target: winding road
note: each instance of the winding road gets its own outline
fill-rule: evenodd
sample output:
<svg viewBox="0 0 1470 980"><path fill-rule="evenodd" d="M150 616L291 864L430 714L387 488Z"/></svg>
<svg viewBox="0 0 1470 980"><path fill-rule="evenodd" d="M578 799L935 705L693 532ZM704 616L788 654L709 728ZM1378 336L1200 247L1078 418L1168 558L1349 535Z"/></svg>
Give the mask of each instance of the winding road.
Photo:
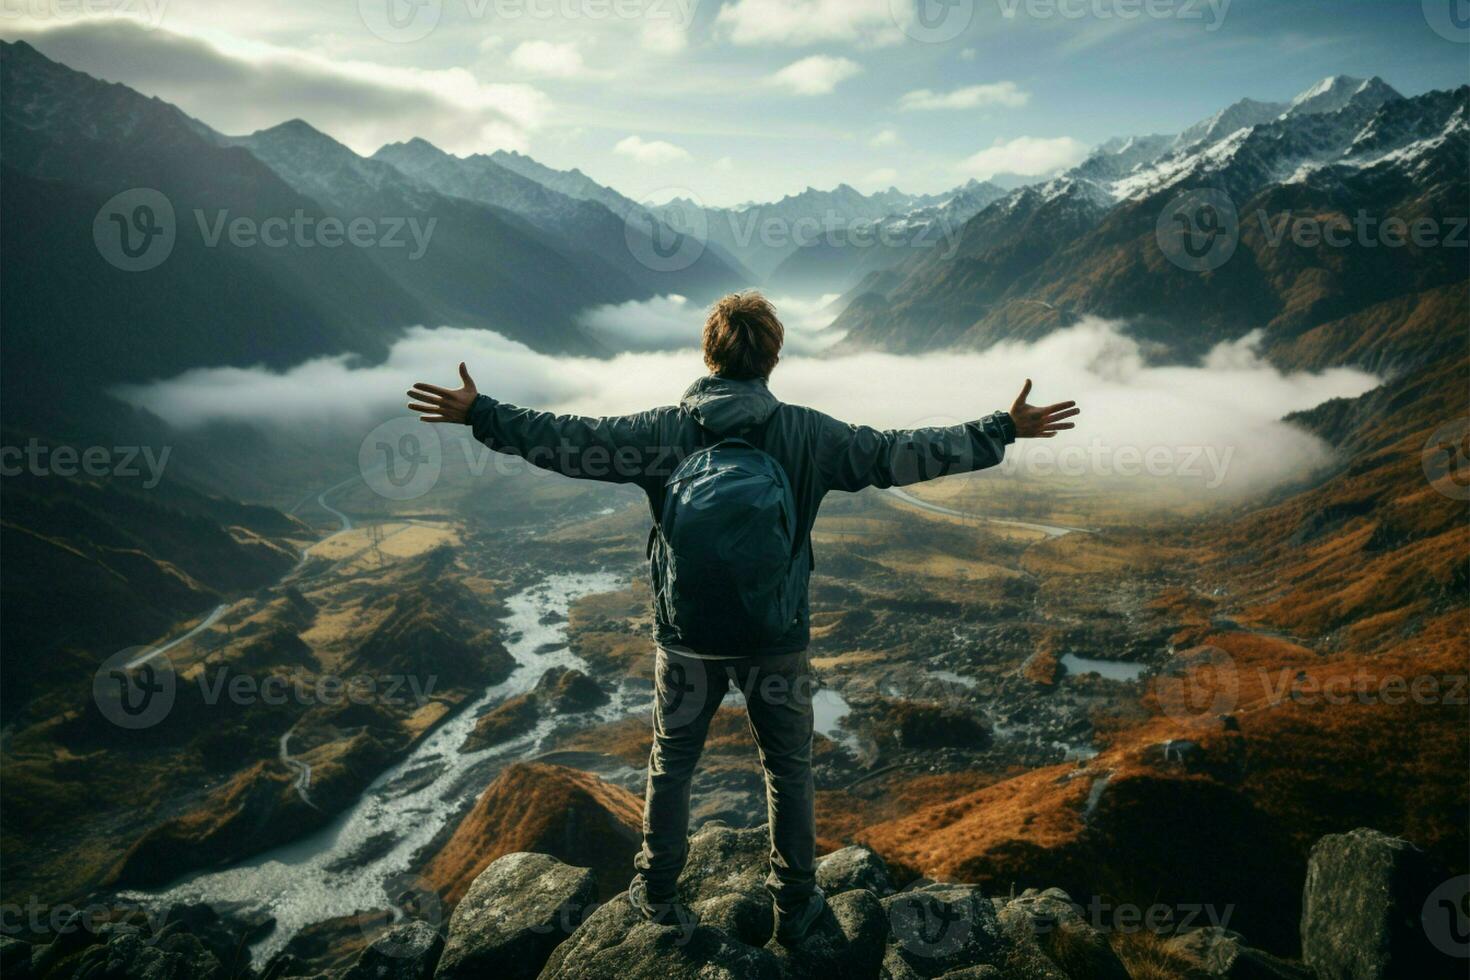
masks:
<svg viewBox="0 0 1470 980"><path fill-rule="evenodd" d="M188 631L162 645L143 652L125 664L124 669L130 670L138 667L209 628L218 620L229 607L229 603L221 603L214 608L205 619Z"/></svg>
<svg viewBox="0 0 1470 980"><path fill-rule="evenodd" d="M1058 538L1070 533L1097 533L1092 529L1000 518L959 510L928 502L912 495L900 487L890 487L886 491L895 498L907 505L933 513L1038 531L1050 538Z"/></svg>
<svg viewBox="0 0 1470 980"><path fill-rule="evenodd" d="M317 504L338 520L339 528L303 550L299 562L282 577L279 584L285 584L297 575L305 565L314 549L335 537L354 528L354 523L349 516L328 503L328 496L362 479L362 474L357 474L322 491L316 497ZM218 621L231 604L226 602L216 606L205 619L184 633L160 645L147 650L127 662L124 668L130 670L141 666L208 629ZM309 794L312 770L310 764L295 758L289 754L289 741L295 730L294 724L279 740L279 760L298 775L293 785L303 802L317 809ZM300 506L299 502L289 513L294 513Z"/></svg>
<svg viewBox="0 0 1470 980"><path fill-rule="evenodd" d="M280 737L279 744L279 757L281 762L298 774L293 786L303 803L315 809L321 809L310 799L308 791L311 783L312 768L310 764L295 758L289 754L289 741L295 730L295 724Z"/></svg>

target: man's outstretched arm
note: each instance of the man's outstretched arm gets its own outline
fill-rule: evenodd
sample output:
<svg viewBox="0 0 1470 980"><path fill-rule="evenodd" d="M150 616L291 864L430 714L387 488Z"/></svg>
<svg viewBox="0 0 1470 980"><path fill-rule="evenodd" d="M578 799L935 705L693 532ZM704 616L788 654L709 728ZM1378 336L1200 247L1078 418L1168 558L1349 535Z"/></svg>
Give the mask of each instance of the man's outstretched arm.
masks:
<svg viewBox="0 0 1470 980"><path fill-rule="evenodd" d="M597 417L552 414L502 403L479 393L463 361L459 366L462 388L451 390L419 381L408 392L410 409L420 413L422 422L470 424L475 438L493 450L526 458L529 463L570 477L621 483L638 482L649 475L659 455L658 416L654 411L625 416Z"/></svg>
<svg viewBox="0 0 1470 980"><path fill-rule="evenodd" d="M1032 382L1028 379L1008 413L1001 412L961 425L904 430L883 430L847 424L824 417L818 445L819 464L825 485L832 490L857 491L869 486L882 488L907 485L948 475L982 469L1000 463L1006 446L1018 438L1050 438L1076 424L1065 420L1081 413L1072 400L1041 407L1026 404Z"/></svg>

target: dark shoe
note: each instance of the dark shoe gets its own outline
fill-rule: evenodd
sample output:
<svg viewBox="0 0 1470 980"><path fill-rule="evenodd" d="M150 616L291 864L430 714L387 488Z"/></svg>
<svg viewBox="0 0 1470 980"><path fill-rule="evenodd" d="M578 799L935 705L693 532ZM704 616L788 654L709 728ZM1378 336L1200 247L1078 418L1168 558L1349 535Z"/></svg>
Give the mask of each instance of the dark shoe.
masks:
<svg viewBox="0 0 1470 980"><path fill-rule="evenodd" d="M775 934L778 942L784 945L800 942L807 934L813 925L827 907L823 892L818 887L808 900L791 913L784 913L777 909Z"/></svg>
<svg viewBox="0 0 1470 980"><path fill-rule="evenodd" d="M630 905L646 920L659 925L676 927L687 933L691 932L699 920L694 912L678 899L676 893L665 896L650 893L646 880L639 874L631 882L627 893Z"/></svg>

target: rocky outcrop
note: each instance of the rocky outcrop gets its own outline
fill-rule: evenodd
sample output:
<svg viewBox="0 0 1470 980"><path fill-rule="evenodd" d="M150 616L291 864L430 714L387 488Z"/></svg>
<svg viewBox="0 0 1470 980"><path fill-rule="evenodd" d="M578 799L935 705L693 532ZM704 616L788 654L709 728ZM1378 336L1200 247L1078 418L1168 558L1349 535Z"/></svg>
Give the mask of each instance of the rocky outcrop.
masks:
<svg viewBox="0 0 1470 980"><path fill-rule="evenodd" d="M699 915L697 924L659 926L642 920L620 894L598 908L551 954L541 975L544 980L591 980L595 978L773 978L841 977L904 980L937 977L1093 978L1127 977L1102 935L1084 924L1063 893L1027 894L998 909L976 886L927 882L894 894L886 865L869 849L850 846L821 860L818 875L828 893L828 907L801 942L787 946L774 941L772 904L765 890L769 846L766 828L738 829L710 821L691 837L687 864L679 883L680 896ZM1062 920L1067 941L1053 943L1041 934ZM1061 950L1075 967L1071 973L1053 958ZM520 897L501 898L519 906ZM451 922L450 944L457 942Z"/></svg>
<svg viewBox="0 0 1470 980"><path fill-rule="evenodd" d="M1313 848L1308 863L1301 923L1303 960L1320 980L1386 980L1397 977L1434 978L1464 977L1464 961L1456 961L1432 942L1430 930L1434 923L1421 918L1432 892L1447 876L1436 872L1425 854L1409 842L1361 827L1348 833L1324 836ZM1463 910L1458 910L1459 924L1463 929Z"/></svg>
<svg viewBox="0 0 1470 980"><path fill-rule="evenodd" d="M580 670L554 666L544 672L532 690L505 700L480 717L460 750L467 752L476 751L517 738L531 732L543 716L575 714L592 710L608 702L609 697L595 681Z"/></svg>
<svg viewBox="0 0 1470 980"><path fill-rule="evenodd" d="M462 980L491 974L511 980L529 980L537 976L553 949L576 929L592 907L597 889L591 870L571 867L547 855L515 852L497 859L477 878L451 918L447 943L435 976L444 980Z"/></svg>
<svg viewBox="0 0 1470 980"><path fill-rule="evenodd" d="M539 679L534 691L553 711L560 713L576 713L591 710L609 702L609 696L594 680L582 671L570 668L549 668Z"/></svg>
<svg viewBox="0 0 1470 980"><path fill-rule="evenodd" d="M1164 944L1167 951L1186 963L1197 964L1205 975L1223 980L1313 980L1312 974L1300 966L1248 946L1242 936L1223 927L1209 926L1174 936Z"/></svg>
<svg viewBox="0 0 1470 980"><path fill-rule="evenodd" d="M873 698L854 705L854 709L867 721L870 733L880 749L897 749L920 750L950 747L979 748L989 743L992 734L988 725L972 713L943 703L887 698Z"/></svg>
<svg viewBox="0 0 1470 980"><path fill-rule="evenodd" d="M766 949L752 946L731 937L721 929L702 924L687 928L657 925L644 921L622 897L598 908L576 932L553 953L542 975L547 980L604 980L608 978L656 977L665 980L776 980L782 975L775 956Z"/></svg>
<svg viewBox="0 0 1470 980"><path fill-rule="evenodd" d="M443 938L435 927L426 921L413 920L391 928L365 949L355 964L342 975L342 980L428 980L435 975L435 963L439 962L445 946Z"/></svg>
<svg viewBox="0 0 1470 980"><path fill-rule="evenodd" d="M827 893L836 894L855 889L866 889L881 898L891 893L894 889L889 877L887 866L875 852L863 845L851 845L828 854L818 860L816 872L817 883Z"/></svg>
<svg viewBox="0 0 1470 980"><path fill-rule="evenodd" d="M230 911L183 905L151 918L136 911L87 927L65 928L38 944L0 936L0 972L18 980L274 980L307 976L323 980L455 980L480 976L550 980L799 980L834 977L876 980L1311 980L1463 977L1463 919L1447 923L1439 942L1421 913L1463 900L1467 879L1436 880L1419 850L1369 829L1324 838L1313 851L1302 924L1309 969L1249 946L1243 936L1218 924L1168 935L1099 918L1057 887L994 897L975 884L917 880L894 892L889 867L867 847L846 847L819 859L818 874L829 905L801 942L784 946L773 939L773 911L766 887L768 837L765 827L739 829L711 820L693 834L678 891L698 919L664 926L645 921L630 907L625 892L599 898L596 873L543 853L504 853L477 875L445 925L436 915L385 926L381 915L361 914L308 928L256 974L242 953L271 923Z"/></svg>
<svg viewBox="0 0 1470 980"><path fill-rule="evenodd" d="M497 857L517 852L535 852L553 856L570 865L592 869L602 897L624 889L632 873L632 860L641 838L641 800L625 790L586 772L543 763L518 763L507 767L485 790L421 874L450 905L461 900L473 882Z"/></svg>
<svg viewBox="0 0 1470 980"><path fill-rule="evenodd" d="M917 886L883 900L883 906L892 937L885 951L883 965L888 974L898 980L938 977L966 967L997 966L1004 960L1000 927L993 904L974 885L921 882Z"/></svg>

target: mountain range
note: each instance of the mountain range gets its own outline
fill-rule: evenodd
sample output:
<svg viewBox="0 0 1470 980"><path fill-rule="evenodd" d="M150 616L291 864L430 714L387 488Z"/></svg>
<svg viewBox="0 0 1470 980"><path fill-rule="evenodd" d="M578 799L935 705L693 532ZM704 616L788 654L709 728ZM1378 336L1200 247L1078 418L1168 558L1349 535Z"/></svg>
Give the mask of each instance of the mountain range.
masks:
<svg viewBox="0 0 1470 980"><path fill-rule="evenodd" d="M1191 356L1217 342L1263 328L1267 350L1330 345L1313 359L1321 364L1340 352L1345 318L1367 312L1376 336L1394 337L1420 301L1441 301L1462 287L1466 272L1464 215L1470 212L1464 175L1470 167L1470 87L1403 98L1381 81L1339 77L1322 82L1284 106L1241 102L1177 137L1148 136L1104 144L1079 166L1047 182L1013 191L967 221L953 257L917 251L889 270L870 274L852 293L836 324L847 331L847 344L913 351L954 345L985 346L1003 339L1035 337L1089 314L1127 319L1140 334L1161 342L1177 356ZM1194 192L1229 203L1228 254L1206 268L1187 268L1170 261L1161 246L1160 220ZM1360 214L1375 221L1430 222L1443 244L1383 243L1374 231L1348 233L1340 245L1298 244L1296 226L1301 220L1347 233ZM1395 359L1394 349L1369 344L1353 355L1361 363L1380 368Z"/></svg>
<svg viewBox="0 0 1470 980"><path fill-rule="evenodd" d="M389 147L367 159L298 119L241 138L218 133L161 100L70 70L21 41L0 45L0 158L10 211L5 229L8 285L3 308L8 330L7 382L65 361L71 370L93 381L142 381L203 365L292 364L311 356L353 353L376 357L403 328L418 323L484 326L547 352L609 353L578 321L585 308L675 292L701 301L746 283L747 272L709 250L687 269L656 273L638 264L625 236L676 235L665 227L630 222L602 204L564 195L479 156L461 161L423 146ZM105 201L135 188L158 190L172 206L178 233L166 261L142 275L113 268L92 244L93 222ZM405 247L331 247L295 234L238 245L209 231L242 219L255 226L297 216L310 229L329 219L371 221L376 230L415 225L425 232L422 254ZM129 329L104 329L122 320Z"/></svg>

